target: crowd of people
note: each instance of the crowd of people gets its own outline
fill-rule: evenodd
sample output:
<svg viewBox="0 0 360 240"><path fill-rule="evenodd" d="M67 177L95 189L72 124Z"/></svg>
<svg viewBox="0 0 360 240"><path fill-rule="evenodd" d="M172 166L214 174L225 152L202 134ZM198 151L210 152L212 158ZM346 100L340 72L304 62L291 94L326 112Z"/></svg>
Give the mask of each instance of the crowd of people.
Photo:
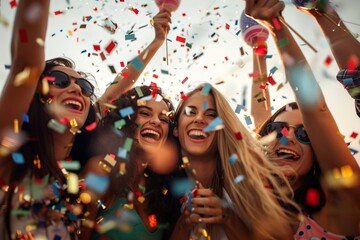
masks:
<svg viewBox="0 0 360 240"><path fill-rule="evenodd" d="M0 160L1 192L0 227L1 239L242 239L360 239L360 168L343 139L310 66L281 14L285 7L284 2L277 0L246 0L244 14L270 34L276 43L286 39L286 44L276 44L287 78L297 100L287 104L272 114L269 108L269 94L266 84L266 42L255 35L246 42L253 48L254 67L253 92L261 91L264 101L253 100L251 110L257 130L256 137L243 125L222 93L209 83L202 84L184 95L176 109L156 84L135 86L136 81L166 39L171 24L171 11L165 7L160 10L153 19L155 38L139 56L143 64L142 69L135 69L131 60L99 99L95 95L94 80L89 80L90 74L76 70L74 61L63 57L45 60L44 46L38 42L46 37L50 0L20 0L17 7L11 45L11 69L0 97ZM334 23L341 19L328 1L319 1L306 8L296 1L300 10L314 17L327 38L339 69L338 80L355 100L355 111L360 117L360 44L341 21L335 34ZM35 7L39 9L38 14L29 21L26 12ZM124 71L130 77L122 78ZM22 40L25 31L27 41Z"/></svg>

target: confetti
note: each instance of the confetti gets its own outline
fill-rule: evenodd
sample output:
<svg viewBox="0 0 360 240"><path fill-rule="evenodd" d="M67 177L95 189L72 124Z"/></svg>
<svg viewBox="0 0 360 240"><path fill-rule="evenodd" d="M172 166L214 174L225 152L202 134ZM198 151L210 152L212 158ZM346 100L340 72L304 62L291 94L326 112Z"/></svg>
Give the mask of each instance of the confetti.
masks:
<svg viewBox="0 0 360 240"><path fill-rule="evenodd" d="M68 193L73 194L77 194L79 192L79 188L78 181L79 183L78 175L73 173L69 173L67 179L67 184L68 188L67 189Z"/></svg>
<svg viewBox="0 0 360 240"><path fill-rule="evenodd" d="M123 159L127 159L127 150L120 147L119 147L118 151L117 156Z"/></svg>
<svg viewBox="0 0 360 240"><path fill-rule="evenodd" d="M277 45L280 49L281 48L285 46L289 43L289 39L288 38L285 38L277 40Z"/></svg>
<svg viewBox="0 0 360 240"><path fill-rule="evenodd" d="M244 175L237 175L239 176L235 177L234 182L234 184L238 184L239 183L245 179Z"/></svg>
<svg viewBox="0 0 360 240"><path fill-rule="evenodd" d="M210 91L212 86L210 84L206 83L206 85L205 83L200 93L203 95L208 95Z"/></svg>
<svg viewBox="0 0 360 240"><path fill-rule="evenodd" d="M97 124L98 123L94 122L90 124L85 127L86 130L89 131L93 131L97 126Z"/></svg>
<svg viewBox="0 0 360 240"><path fill-rule="evenodd" d="M132 147L133 141L133 139L131 138L126 138L124 145L124 149L127 149L125 150L130 151Z"/></svg>
<svg viewBox="0 0 360 240"><path fill-rule="evenodd" d="M288 142L288 138L286 136L282 136L279 141L280 141L281 144L285 146Z"/></svg>
<svg viewBox="0 0 360 240"><path fill-rule="evenodd" d="M108 54L110 54L116 46L115 42L113 41L111 41L107 46L105 49Z"/></svg>
<svg viewBox="0 0 360 240"><path fill-rule="evenodd" d="M62 124L57 121L53 119L51 119L48 123L47 127L48 126L51 129L61 134L63 134L67 128L67 126Z"/></svg>
<svg viewBox="0 0 360 240"><path fill-rule="evenodd" d="M251 125L252 123L251 117L249 116L245 116L245 121L247 125Z"/></svg>
<svg viewBox="0 0 360 240"><path fill-rule="evenodd" d="M241 132L237 132L236 131L235 136L237 140L242 140L242 136Z"/></svg>
<svg viewBox="0 0 360 240"><path fill-rule="evenodd" d="M131 62L131 63L138 72L142 70L144 68L144 64L143 63L139 57L135 57Z"/></svg>
<svg viewBox="0 0 360 240"><path fill-rule="evenodd" d="M176 41L183 43L187 42L186 41L186 39L184 37L178 36L176 37Z"/></svg>
<svg viewBox="0 0 360 240"><path fill-rule="evenodd" d="M24 164L25 162L24 156L20 153L16 152L12 153L12 155L13 161L17 164Z"/></svg>
<svg viewBox="0 0 360 240"><path fill-rule="evenodd" d="M135 34L129 34L125 35L125 40L131 40L135 39Z"/></svg>
<svg viewBox="0 0 360 240"><path fill-rule="evenodd" d="M87 174L85 178L85 182L87 186L87 188L91 189L101 194L105 193L109 185L109 180L108 176L102 175L98 175L90 172L90 173Z"/></svg>
<svg viewBox="0 0 360 240"><path fill-rule="evenodd" d="M203 132L207 132L220 130L224 128L223 122L221 118L220 117L216 117L215 119L208 124L208 126L203 129Z"/></svg>
<svg viewBox="0 0 360 240"><path fill-rule="evenodd" d="M132 107L130 106L128 107L126 107L119 110L121 116L123 117L130 116L130 115L134 114L134 111Z"/></svg>
<svg viewBox="0 0 360 240"><path fill-rule="evenodd" d="M232 166L236 161L238 159L236 154L233 154L229 157L229 161Z"/></svg>
<svg viewBox="0 0 360 240"><path fill-rule="evenodd" d="M148 216L149 226L153 228L157 226L157 220L155 215L153 214L152 214Z"/></svg>
<svg viewBox="0 0 360 240"><path fill-rule="evenodd" d="M185 84L185 83L188 79L188 77L185 77L184 80L183 79L181 83L184 84Z"/></svg>
<svg viewBox="0 0 360 240"><path fill-rule="evenodd" d="M104 160L108 162L112 167L114 167L116 163L115 156L112 154L107 154L104 158Z"/></svg>
<svg viewBox="0 0 360 240"><path fill-rule="evenodd" d="M329 56L328 55L324 62L325 65L328 66L331 64L332 60L333 59Z"/></svg>
<svg viewBox="0 0 360 240"><path fill-rule="evenodd" d="M307 205L314 207L318 206L319 204L320 198L320 194L318 190L313 188L309 188L306 193L306 200L305 200Z"/></svg>
<svg viewBox="0 0 360 240"><path fill-rule="evenodd" d="M31 68L27 67L23 70L23 71L17 74L14 80L14 86L16 87L20 86L29 80L31 72Z"/></svg>

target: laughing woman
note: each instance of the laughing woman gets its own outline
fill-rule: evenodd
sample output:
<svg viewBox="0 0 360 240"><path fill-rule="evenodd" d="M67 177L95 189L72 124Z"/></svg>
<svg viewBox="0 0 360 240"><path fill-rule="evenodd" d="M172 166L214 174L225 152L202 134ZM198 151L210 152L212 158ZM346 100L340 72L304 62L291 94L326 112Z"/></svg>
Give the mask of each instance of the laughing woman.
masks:
<svg viewBox="0 0 360 240"><path fill-rule="evenodd" d="M278 203L279 198L283 203L292 204L287 196L289 187L279 185L274 177L275 173L286 182L277 168L270 163L263 154L259 145L242 124L222 94L212 86L209 93L203 93L202 89L209 89L210 85L206 84L187 94L187 99L180 103L175 116L176 126L173 134L178 137L184 158L186 156L194 173L194 177L199 183L191 202L178 220L176 227L172 235L172 239L204 238L209 235L212 239L291 239L290 218Z"/></svg>
<svg viewBox="0 0 360 240"><path fill-rule="evenodd" d="M282 1L247 0L246 13L256 19L269 29L275 41L282 41L286 40L286 44L278 48L280 55L284 61L286 76L295 94L297 103L291 103L281 108L268 120L259 129L261 137L276 131L277 138L268 145L269 157L280 165L290 166L297 175L288 174L295 193L294 200L302 207L303 213L300 223L294 226L295 239L360 239L359 223L360 219L360 169L358 164L347 147L341 135L334 119L328 108L319 86L304 56L283 20L278 18L285 5ZM278 20L280 26L273 26L274 19Z"/></svg>

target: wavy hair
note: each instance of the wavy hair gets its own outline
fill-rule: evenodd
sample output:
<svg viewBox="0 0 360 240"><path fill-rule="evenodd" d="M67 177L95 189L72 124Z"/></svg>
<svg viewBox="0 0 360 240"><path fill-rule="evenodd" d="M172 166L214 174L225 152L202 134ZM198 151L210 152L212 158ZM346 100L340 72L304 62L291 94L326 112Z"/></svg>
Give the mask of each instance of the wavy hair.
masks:
<svg viewBox="0 0 360 240"><path fill-rule="evenodd" d="M298 189L294 190L294 198L295 202L299 204L302 210L309 214L314 213L322 209L326 201L326 197L320 183L321 171L320 167L317 161L314 161L313 165L310 171L304 176L304 180L302 184ZM299 109L297 102L292 102L285 105L279 109L260 126L257 132L260 138L268 134L266 130L267 125L275 120L281 113L285 112L287 108L295 109ZM319 202L316 206L312 206L308 204L306 199L307 193L309 189L316 189L319 194ZM272 156L274 156L274 151L279 144L278 140L273 147L273 145L269 146L266 150L270 160L272 160Z"/></svg>
<svg viewBox="0 0 360 240"><path fill-rule="evenodd" d="M295 215L289 211L282 208L281 204L290 205L297 209L296 205L289 196L291 192L291 188L287 180L283 175L281 170L271 163L265 156L262 151L261 145L256 141L242 124L225 98L219 91L212 87L209 94L213 96L218 116L223 120L224 128L218 131L216 135L217 156L217 168L211 188L218 194L223 191L220 187L224 187L231 199L242 220L250 230L256 234L257 238L262 239L279 239L279 227L290 226L294 221ZM176 123L180 114L183 110L186 100L180 103L176 112L175 119ZM234 164L230 164L229 157L233 154L237 154L237 159ZM200 90L205 85L200 85L200 86L186 95L189 97ZM235 184L234 179L240 175L244 176L244 180ZM234 134L240 132L242 139L238 140ZM221 180L222 184L212 185ZM270 190L265 186L271 186L272 190ZM280 185L278 178L282 179Z"/></svg>

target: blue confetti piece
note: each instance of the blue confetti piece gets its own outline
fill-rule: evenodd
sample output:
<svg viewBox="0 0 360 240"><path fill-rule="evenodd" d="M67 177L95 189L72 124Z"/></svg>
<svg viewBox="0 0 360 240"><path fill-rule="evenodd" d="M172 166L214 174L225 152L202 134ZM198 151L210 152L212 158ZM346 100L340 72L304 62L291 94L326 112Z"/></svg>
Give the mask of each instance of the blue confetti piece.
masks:
<svg viewBox="0 0 360 240"><path fill-rule="evenodd" d="M140 59L139 57L135 57L131 62L131 63L138 72L142 70L144 68L144 64L143 63Z"/></svg>
<svg viewBox="0 0 360 240"><path fill-rule="evenodd" d="M6 65L5 63L5 68L6 70L11 69L11 65Z"/></svg>
<svg viewBox="0 0 360 240"><path fill-rule="evenodd" d="M210 91L212 86L210 84L206 83L206 85L205 83L202 89L201 92L202 95L208 95Z"/></svg>
<svg viewBox="0 0 360 240"><path fill-rule="evenodd" d="M203 104L202 108L204 109L202 110L206 110L208 107L208 101L204 101Z"/></svg>
<svg viewBox="0 0 360 240"><path fill-rule="evenodd" d="M351 148L349 148L349 149L352 154L353 155L357 154L359 151L355 149Z"/></svg>
<svg viewBox="0 0 360 240"><path fill-rule="evenodd" d="M235 111L235 113L239 114L240 113L242 109L243 109L245 108L241 105L237 104Z"/></svg>
<svg viewBox="0 0 360 240"><path fill-rule="evenodd" d="M270 106L270 110L273 111L274 110L274 106Z"/></svg>
<svg viewBox="0 0 360 240"><path fill-rule="evenodd" d="M80 54L85 53L87 52L87 50L84 50L80 52L82 53Z"/></svg>
<svg viewBox="0 0 360 240"><path fill-rule="evenodd" d="M118 151L117 156L124 159L127 159L127 152L129 152L125 149L121 147L119 147Z"/></svg>
<svg viewBox="0 0 360 240"><path fill-rule="evenodd" d="M238 20L235 20L235 25L238 25Z"/></svg>
<svg viewBox="0 0 360 240"><path fill-rule="evenodd" d="M270 71L271 74L273 75L278 69L275 65Z"/></svg>
<svg viewBox="0 0 360 240"><path fill-rule="evenodd" d="M191 191L188 195L188 201L187 199L188 205L188 209L191 213L192 209L192 201L193 195Z"/></svg>
<svg viewBox="0 0 360 240"><path fill-rule="evenodd" d="M241 32L241 31L240 29L238 32L236 32L237 37Z"/></svg>
<svg viewBox="0 0 360 240"><path fill-rule="evenodd" d="M220 117L216 117L213 121L211 121L207 127L203 129L203 132L207 132L219 130L223 128L224 128L223 122L221 118Z"/></svg>
<svg viewBox="0 0 360 240"><path fill-rule="evenodd" d="M134 112L134 111L132 107L130 106L128 107L126 107L119 110L121 116L124 117L128 116L135 113Z"/></svg>
<svg viewBox="0 0 360 240"><path fill-rule="evenodd" d="M24 157L21 153L15 152L13 154L12 152L12 157L15 163L18 164L24 164L25 160L24 161Z"/></svg>
<svg viewBox="0 0 360 240"><path fill-rule="evenodd" d="M130 40L135 39L135 34L129 34L125 35L125 40Z"/></svg>
<svg viewBox="0 0 360 240"><path fill-rule="evenodd" d="M161 69L161 73L164 74L168 75L169 73L169 71L167 70Z"/></svg>
<svg viewBox="0 0 360 240"><path fill-rule="evenodd" d="M55 235L53 239L54 240L61 240L62 239L61 236L57 235ZM78 218L73 219L76 220Z"/></svg>
<svg viewBox="0 0 360 240"><path fill-rule="evenodd" d="M266 55L265 58L267 59L271 59L273 55Z"/></svg>
<svg viewBox="0 0 360 240"><path fill-rule="evenodd" d="M29 120L29 116L26 114L22 114L22 120L23 122L27 122L28 124Z"/></svg>
<svg viewBox="0 0 360 240"><path fill-rule="evenodd" d="M236 154L233 154L229 157L229 161L232 166L236 161L237 159L237 155Z"/></svg>
<svg viewBox="0 0 360 240"><path fill-rule="evenodd" d="M353 79L351 78L345 78L347 79L343 79L342 81L345 86L348 86L353 84Z"/></svg>
<svg viewBox="0 0 360 240"><path fill-rule="evenodd" d="M181 197L192 190L195 186L195 184L194 180L185 178L184 179L180 179L172 182L171 185L171 191L175 197Z"/></svg>
<svg viewBox="0 0 360 240"><path fill-rule="evenodd" d="M234 179L234 183L236 184L239 183L245 179L244 175L239 175Z"/></svg>
<svg viewBox="0 0 360 240"><path fill-rule="evenodd" d="M245 119L247 125L251 125L252 123L251 117L250 116L246 116Z"/></svg>
<svg viewBox="0 0 360 240"><path fill-rule="evenodd" d="M279 141L280 141L281 144L285 146L288 142L288 138L286 136L282 136Z"/></svg>
<svg viewBox="0 0 360 240"><path fill-rule="evenodd" d="M108 176L104 175L98 175L93 173L89 173L86 175L85 182L87 187L101 194L105 193L109 185L109 180Z"/></svg>

